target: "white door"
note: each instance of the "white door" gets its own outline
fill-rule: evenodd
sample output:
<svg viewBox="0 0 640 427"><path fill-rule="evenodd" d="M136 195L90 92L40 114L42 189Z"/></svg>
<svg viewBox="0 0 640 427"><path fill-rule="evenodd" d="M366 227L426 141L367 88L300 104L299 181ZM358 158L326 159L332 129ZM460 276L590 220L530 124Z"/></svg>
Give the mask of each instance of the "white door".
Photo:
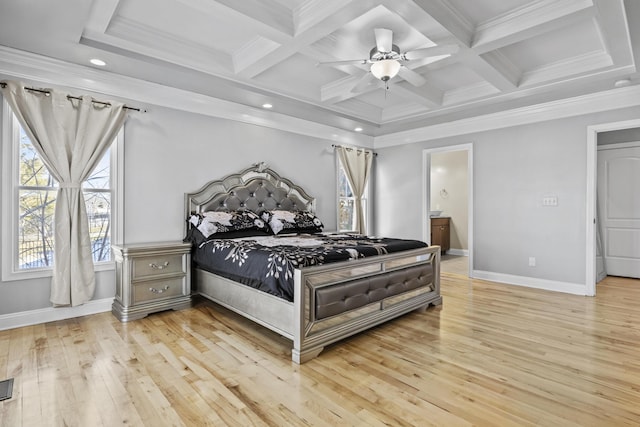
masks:
<svg viewBox="0 0 640 427"><path fill-rule="evenodd" d="M600 221L602 236L602 242L605 268L607 275L640 278L640 144L639 146L620 148L598 147L598 192L598 212L601 216Z"/></svg>

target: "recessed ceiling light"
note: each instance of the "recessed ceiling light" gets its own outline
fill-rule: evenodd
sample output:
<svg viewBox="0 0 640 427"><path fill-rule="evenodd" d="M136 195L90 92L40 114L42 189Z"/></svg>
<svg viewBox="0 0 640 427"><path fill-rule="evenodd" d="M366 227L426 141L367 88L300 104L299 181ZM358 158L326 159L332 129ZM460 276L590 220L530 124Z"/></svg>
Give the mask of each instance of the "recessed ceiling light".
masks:
<svg viewBox="0 0 640 427"><path fill-rule="evenodd" d="M261 106L264 107L262 108L269 109L273 108L273 105L269 103L265 103Z"/></svg>
<svg viewBox="0 0 640 427"><path fill-rule="evenodd" d="M99 66L105 66L106 64L106 62L102 60L95 58L93 59L91 59L90 62L91 63L94 65Z"/></svg>
<svg viewBox="0 0 640 427"><path fill-rule="evenodd" d="M363 130L363 128L359 127L357 127L353 130L357 132L362 132Z"/></svg>

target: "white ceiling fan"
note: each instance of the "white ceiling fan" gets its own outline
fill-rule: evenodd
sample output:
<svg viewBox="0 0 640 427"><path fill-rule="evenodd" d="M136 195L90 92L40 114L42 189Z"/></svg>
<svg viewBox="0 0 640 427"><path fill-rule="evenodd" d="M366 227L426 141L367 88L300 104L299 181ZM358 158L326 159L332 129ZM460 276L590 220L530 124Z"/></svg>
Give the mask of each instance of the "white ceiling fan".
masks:
<svg viewBox="0 0 640 427"><path fill-rule="evenodd" d="M391 29L378 28L374 29L376 45L370 51L369 58L349 60L322 62L318 64L331 66L344 65L371 64L370 73L366 73L354 86L352 90L356 92L363 90L369 84L372 76L386 83L398 74L405 80L415 86L422 86L426 81L423 76L404 65L404 62L438 56L450 55L457 52L459 48L457 45L445 45L435 46L403 52L393 42L393 33Z"/></svg>

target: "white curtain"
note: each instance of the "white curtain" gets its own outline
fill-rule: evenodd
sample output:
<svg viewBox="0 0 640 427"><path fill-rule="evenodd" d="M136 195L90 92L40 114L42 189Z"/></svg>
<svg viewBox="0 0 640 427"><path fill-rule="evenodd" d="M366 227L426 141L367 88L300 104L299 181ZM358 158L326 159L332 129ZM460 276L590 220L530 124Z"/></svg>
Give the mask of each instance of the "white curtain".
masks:
<svg viewBox="0 0 640 427"><path fill-rule="evenodd" d="M368 150L343 147L336 147L339 158L348 180L354 194L355 202L355 231L361 234L366 234L364 211L362 204L362 199L367 183L369 179L373 156L373 152Z"/></svg>
<svg viewBox="0 0 640 427"><path fill-rule="evenodd" d="M59 183L54 219L54 268L51 289L51 302L55 305L80 305L91 299L96 288L88 221L81 183L86 180L111 144L126 119L126 111L123 104L112 102L108 105L93 102L91 97L83 95L80 100L69 99L67 94L51 90L45 93L28 90L21 83L8 81L2 92L50 173Z"/></svg>

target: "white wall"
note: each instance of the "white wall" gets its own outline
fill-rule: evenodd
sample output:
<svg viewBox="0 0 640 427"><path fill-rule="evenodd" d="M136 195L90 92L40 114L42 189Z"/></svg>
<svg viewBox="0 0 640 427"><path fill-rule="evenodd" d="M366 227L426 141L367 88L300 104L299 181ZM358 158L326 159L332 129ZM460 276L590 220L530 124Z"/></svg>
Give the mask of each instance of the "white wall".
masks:
<svg viewBox="0 0 640 427"><path fill-rule="evenodd" d="M310 194L316 198L318 214L328 230L336 228L335 163L331 141L308 137L267 128L162 108L155 108L148 113L136 116L127 123L125 130L125 243L137 243L149 241L179 240L183 238L184 214L184 193L196 191L206 182L241 170L257 162L263 161L281 175L300 185Z"/></svg>
<svg viewBox="0 0 640 427"><path fill-rule="evenodd" d="M570 287L574 290L585 284L586 216L586 129L588 125L638 118L640 109L636 107L626 109L545 122L379 149L377 169L376 234L420 239L423 224L420 199L423 190L421 153L423 149L473 142L474 146L474 271L487 272L512 278L544 280L546 287L561 290ZM553 208L541 206L541 198L546 195L558 196L559 205ZM528 257L536 257L536 267L528 267Z"/></svg>

